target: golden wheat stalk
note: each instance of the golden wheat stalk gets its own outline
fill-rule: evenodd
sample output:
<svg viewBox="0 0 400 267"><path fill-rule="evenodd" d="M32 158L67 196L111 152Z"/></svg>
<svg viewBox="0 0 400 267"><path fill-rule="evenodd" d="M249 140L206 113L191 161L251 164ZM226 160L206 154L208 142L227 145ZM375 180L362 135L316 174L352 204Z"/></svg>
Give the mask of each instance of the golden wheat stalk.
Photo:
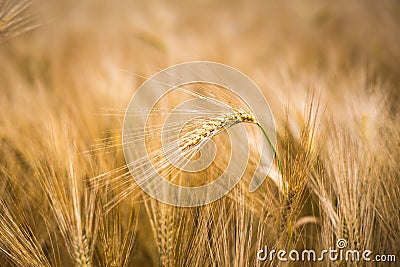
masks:
<svg viewBox="0 0 400 267"><path fill-rule="evenodd" d="M202 126L191 131L185 134L181 139L181 150L184 150L188 148L195 147L199 145L203 142L210 139L222 131L238 123L247 122L256 124L258 123L256 119L253 115L249 114L242 110L238 110L220 117L213 118L205 120Z"/></svg>

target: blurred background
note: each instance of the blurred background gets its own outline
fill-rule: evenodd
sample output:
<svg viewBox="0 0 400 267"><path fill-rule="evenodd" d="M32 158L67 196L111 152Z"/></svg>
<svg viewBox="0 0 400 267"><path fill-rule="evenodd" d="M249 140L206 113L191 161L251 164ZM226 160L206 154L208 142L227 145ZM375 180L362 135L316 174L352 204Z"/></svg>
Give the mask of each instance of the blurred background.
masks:
<svg viewBox="0 0 400 267"><path fill-rule="evenodd" d="M35 1L28 11L36 17L32 24L40 26L31 31L1 44L0 55L2 90L18 98L18 90L10 89L10 79L15 85L16 72L35 85L29 90L45 90L60 93L52 100L79 92L82 102L92 89L98 97L126 103L143 79L166 67L187 61L204 60L220 62L236 68L248 75L265 93L267 98L277 110L286 99L293 99L297 101L307 87L313 87L329 93L329 101L337 100L339 104L345 102L343 90L355 95L363 88L377 84L383 84L391 99L397 99L400 50L399 45L400 6L397 1L296 1L284 2L266 1L157 1ZM7 102L9 98L3 96L2 100Z"/></svg>

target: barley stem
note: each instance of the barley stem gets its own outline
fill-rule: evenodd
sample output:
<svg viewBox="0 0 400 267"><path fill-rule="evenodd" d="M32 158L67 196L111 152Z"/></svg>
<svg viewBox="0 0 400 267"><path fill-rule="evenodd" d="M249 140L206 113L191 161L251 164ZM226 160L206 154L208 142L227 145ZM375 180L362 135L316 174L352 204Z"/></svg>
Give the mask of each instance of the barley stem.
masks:
<svg viewBox="0 0 400 267"><path fill-rule="evenodd" d="M269 145L273 151L274 155L274 158L276 158L280 173L283 175L283 169L279 158L277 154L277 152L268 135L262 125L257 122L257 125L261 130L267 141Z"/></svg>

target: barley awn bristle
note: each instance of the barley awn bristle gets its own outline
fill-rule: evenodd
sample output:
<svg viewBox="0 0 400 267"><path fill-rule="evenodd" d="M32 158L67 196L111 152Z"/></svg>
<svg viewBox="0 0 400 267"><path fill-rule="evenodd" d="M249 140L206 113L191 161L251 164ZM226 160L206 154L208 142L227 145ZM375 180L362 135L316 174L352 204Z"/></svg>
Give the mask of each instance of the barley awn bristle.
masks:
<svg viewBox="0 0 400 267"><path fill-rule="evenodd" d="M222 131L238 123L245 122L251 123L258 124L258 123L254 115L249 114L244 111L240 109L240 110L234 112L223 116L211 119L205 121L201 128L196 129L189 132L185 134L182 138L181 149L184 150L188 148L194 147L198 145L203 141L211 138Z"/></svg>

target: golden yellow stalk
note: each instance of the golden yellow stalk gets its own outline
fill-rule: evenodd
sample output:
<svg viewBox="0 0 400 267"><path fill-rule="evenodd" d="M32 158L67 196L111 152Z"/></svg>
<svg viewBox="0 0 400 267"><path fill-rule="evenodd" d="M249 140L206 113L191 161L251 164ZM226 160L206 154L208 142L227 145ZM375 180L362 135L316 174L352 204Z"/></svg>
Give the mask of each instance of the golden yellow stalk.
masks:
<svg viewBox="0 0 400 267"><path fill-rule="evenodd" d="M246 112L241 109L238 110L233 112L234 113L227 114L223 116L214 118L204 122L201 128L198 128L188 132L182 138L181 147L181 151L189 148L195 147L201 144L205 140L209 139L228 128L236 124L243 122L258 124L255 116Z"/></svg>

